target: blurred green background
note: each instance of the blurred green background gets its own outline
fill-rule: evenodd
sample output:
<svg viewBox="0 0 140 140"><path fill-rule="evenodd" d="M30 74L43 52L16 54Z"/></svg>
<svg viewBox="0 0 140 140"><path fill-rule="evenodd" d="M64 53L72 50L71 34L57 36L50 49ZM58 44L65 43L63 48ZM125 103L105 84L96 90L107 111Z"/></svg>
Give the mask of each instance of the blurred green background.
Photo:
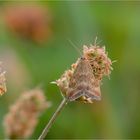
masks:
<svg viewBox="0 0 140 140"><path fill-rule="evenodd" d="M118 60L113 65L114 70L112 71L110 81L106 76L103 80L103 84L101 87L102 95L102 99L100 102L96 101L92 104L86 104L77 102L73 102L67 105L63 111L59 116L48 134L47 138L102 138L140 138L140 111L139 107L140 99L140 2L127 1L123 2L113 2L73 1L38 1L33 3L23 2L8 2L0 1L0 59L3 63L2 66L7 72L6 76L7 82L7 93L0 97L0 138L4 138L3 120L4 116L8 111L9 106L15 102L22 92L28 89L31 89L39 85L43 88L47 99L52 102L52 107L45 111L39 118L39 122L31 138L37 138L62 99L59 88L54 85L50 84L50 82L58 79L65 70L69 68L71 64L75 62L80 55L68 40L71 40L81 51L84 44L88 45L94 42L96 35L100 46L105 45L109 55L112 60ZM38 5L49 11L51 22L49 26L52 34L41 42L37 42L30 39L26 39L12 32L8 27L5 20L5 9L19 4L26 6Z"/></svg>

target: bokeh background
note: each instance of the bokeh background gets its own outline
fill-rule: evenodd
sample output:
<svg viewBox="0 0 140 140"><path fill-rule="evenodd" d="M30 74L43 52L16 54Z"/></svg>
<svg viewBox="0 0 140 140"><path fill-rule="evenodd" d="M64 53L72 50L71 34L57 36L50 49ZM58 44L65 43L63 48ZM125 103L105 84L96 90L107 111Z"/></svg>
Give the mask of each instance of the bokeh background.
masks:
<svg viewBox="0 0 140 140"><path fill-rule="evenodd" d="M70 40L76 45L79 50L82 50L83 43L87 45L94 43L95 38L97 35L99 44L101 46L105 45L109 55L112 60L118 60L113 65L114 70L112 71L110 81L106 76L103 80L103 84L101 88L102 92L102 100L99 102L96 101L92 104L86 104L77 102L69 103L59 116L48 134L47 138L98 138L140 138L140 111L139 107L140 99L140 2L127 1L123 2L111 2L80 1L49 1L23 2L12 2L0 1L0 59L3 63L2 65L3 69L7 71L6 77L7 81L7 93L0 97L0 139L4 138L3 119L9 108L17 99L23 91L39 86L43 88L47 99L52 102L52 107L45 111L39 118L39 122L34 132L30 138L37 138L62 99L59 89L54 85L50 84L50 82L58 79L63 72L70 67L80 55L68 40ZM29 12L28 7L32 7Z"/></svg>

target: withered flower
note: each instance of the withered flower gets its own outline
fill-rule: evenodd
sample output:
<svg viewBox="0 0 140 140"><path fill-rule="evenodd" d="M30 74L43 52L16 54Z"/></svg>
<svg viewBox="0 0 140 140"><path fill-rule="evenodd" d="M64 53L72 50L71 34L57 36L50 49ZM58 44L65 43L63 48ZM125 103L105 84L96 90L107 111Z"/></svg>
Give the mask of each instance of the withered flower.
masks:
<svg viewBox="0 0 140 140"><path fill-rule="evenodd" d="M67 99L71 101L77 100L89 103L92 103L94 99L95 100L99 100L101 99L101 95L100 88L102 78L106 75L107 75L108 77L111 72L112 67L111 66L112 62L111 61L108 57L105 51L105 47L91 46L90 47L84 46L83 49L83 54L82 58L79 59L75 62L77 63L72 64L71 68L68 70L55 82L60 89L65 98L69 98Z"/></svg>
<svg viewBox="0 0 140 140"><path fill-rule="evenodd" d="M0 95L3 95L7 90L5 81L6 81L5 75L5 71L2 71L0 67Z"/></svg>
<svg viewBox="0 0 140 140"><path fill-rule="evenodd" d="M40 89L32 89L34 90L27 91L22 94L16 102L15 104L10 107L9 113L5 116L4 121L5 132L7 137L12 139L27 138L32 134L38 122L38 117L42 111L49 107L49 102L45 100L45 97L42 90Z"/></svg>

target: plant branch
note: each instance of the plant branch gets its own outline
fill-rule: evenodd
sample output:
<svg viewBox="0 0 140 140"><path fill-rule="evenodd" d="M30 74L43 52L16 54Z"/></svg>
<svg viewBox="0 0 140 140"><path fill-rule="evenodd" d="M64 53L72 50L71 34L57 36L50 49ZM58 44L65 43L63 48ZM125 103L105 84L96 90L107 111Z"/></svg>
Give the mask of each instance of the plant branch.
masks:
<svg viewBox="0 0 140 140"><path fill-rule="evenodd" d="M48 134L49 130L56 119L59 114L65 106L67 104L68 100L67 98L64 98L60 104L55 112L46 126L38 139L39 140L43 140L46 136Z"/></svg>

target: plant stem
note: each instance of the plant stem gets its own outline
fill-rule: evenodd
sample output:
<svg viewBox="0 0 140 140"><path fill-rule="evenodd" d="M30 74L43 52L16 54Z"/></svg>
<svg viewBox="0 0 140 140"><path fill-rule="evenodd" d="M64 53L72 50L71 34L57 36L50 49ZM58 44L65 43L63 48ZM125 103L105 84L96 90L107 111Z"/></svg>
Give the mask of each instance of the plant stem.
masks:
<svg viewBox="0 0 140 140"><path fill-rule="evenodd" d="M43 140L46 136L49 131L49 130L56 119L59 114L65 106L67 104L68 100L67 98L64 98L60 104L55 112L46 126L43 131L38 140Z"/></svg>

